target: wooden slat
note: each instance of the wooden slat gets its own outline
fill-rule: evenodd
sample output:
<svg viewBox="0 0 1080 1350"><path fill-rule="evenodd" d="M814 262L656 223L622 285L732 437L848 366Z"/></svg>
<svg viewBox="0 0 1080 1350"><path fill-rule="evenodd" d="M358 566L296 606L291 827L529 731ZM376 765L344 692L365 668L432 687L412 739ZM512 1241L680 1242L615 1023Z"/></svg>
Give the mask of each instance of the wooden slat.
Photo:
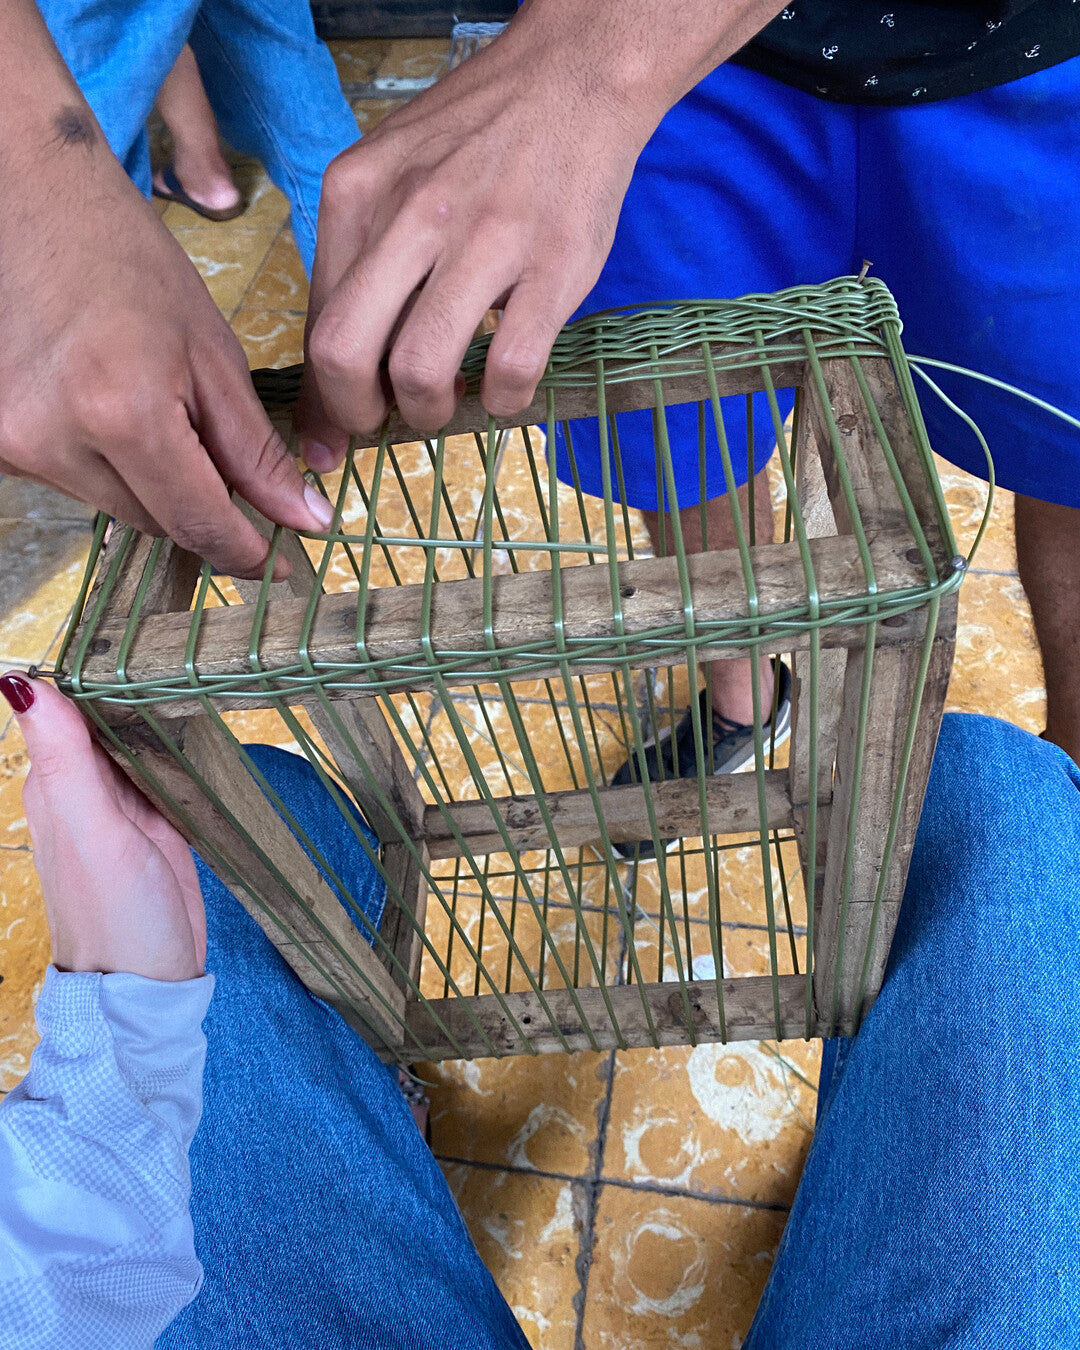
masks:
<svg viewBox="0 0 1080 1350"><path fill-rule="evenodd" d="M418 838L422 833L425 803L406 760L381 710L373 699L339 704L335 711L337 722L316 699L307 708L312 720L337 765L348 787L380 841L400 841L399 821L410 838ZM317 581L316 571L301 540L292 531L282 531L277 551L291 564L290 576L270 588L281 604L288 595L306 602ZM273 530L267 519L247 503L238 502L243 513L267 539ZM246 605L256 602L261 583L234 578L234 584ZM353 753L354 744L391 805L391 812L387 812Z"/></svg>
<svg viewBox="0 0 1080 1350"><path fill-rule="evenodd" d="M387 883L387 899L380 933L400 965L390 968L391 976L400 989L408 993L419 978L423 943L420 935L424 929L429 888L424 869L431 864L424 840L419 840L415 846L420 862L405 843L387 843L382 848L382 863Z"/></svg>
<svg viewBox="0 0 1080 1350"><path fill-rule="evenodd" d="M908 521L876 435L851 362L845 358L832 358L821 363L828 401L863 527L868 533L880 530L909 530ZM810 426L819 454L835 519L841 534L852 534L853 526L849 505L842 488L836 451L817 380L810 378L805 386L804 395ZM876 362L863 358L862 367L884 363L888 379L894 382L890 365L882 358ZM879 386L885 382L883 374L879 379Z"/></svg>
<svg viewBox="0 0 1080 1350"><path fill-rule="evenodd" d="M901 901L922 800L941 717L954 647L956 593L942 601L891 860L876 918L874 903L921 654L921 643L888 644L886 623L877 627L859 794L855 801L854 773L858 749L858 714L866 651L854 647L846 657L841 713L836 735L836 765L823 878L818 867L814 939L815 1001L823 1034L854 1032L879 991ZM838 358L822 361L822 376L863 526L870 535L879 530L910 532L909 558L920 555L850 360ZM885 358L865 358L860 362L864 377L939 571L949 568L948 547L892 369ZM853 532L854 522L840 485L836 454L816 381L808 380L804 394L837 526L843 535ZM842 913L844 870L852 811L856 821L846 916ZM801 798L808 785L797 782L798 768L792 783L798 835ZM796 764L805 749L797 742L792 754Z"/></svg>
<svg viewBox="0 0 1080 1350"><path fill-rule="evenodd" d="M654 377L618 382L620 371L631 367L640 372L642 362L608 361L605 366L607 412L612 413L656 406ZM725 361L745 358L745 349L715 343L710 348L716 368L716 382L720 396L756 392L764 388L760 367L737 370L726 368ZM302 365L285 371L267 373L275 378L268 382L263 372L253 372L257 384L272 385L276 393L267 396L269 415L286 440L290 436L295 399L287 389L288 378L294 374L297 390ZM597 416L598 404L592 368L583 373L590 382L576 388L559 388L555 395L555 409L558 420ZM709 399L710 393L705 370L679 377L661 376L665 406L669 406ZM446 435L488 431L489 417L474 391L462 398L444 431ZM512 416L495 418L497 428L544 425L547 419L546 395L542 389L526 408ZM803 361L786 361L769 367L776 389L799 385L805 376ZM388 423L388 440L393 445L422 439L425 434L408 425L394 407ZM688 360L697 354L688 349Z"/></svg>
<svg viewBox="0 0 1080 1350"><path fill-rule="evenodd" d="M952 660L955 628L955 595L944 602L929 667L892 855L875 923L875 899L920 655L919 647L875 650L859 796L853 799L859 699L865 653L854 649L848 656L833 804L831 810L825 872L815 919L815 1001L822 1034L853 1034L878 995L901 903L932 756L937 737ZM847 909L843 910L843 875L850 813L857 812Z"/></svg>
<svg viewBox="0 0 1080 1350"><path fill-rule="evenodd" d="M193 717L168 729L187 765L227 807L234 820L219 811L198 783L146 726L127 729L121 738L151 782L132 772L124 754L107 745L116 760L197 851L207 843L226 863L222 878L311 991L361 1015L373 1044L384 1051L403 1045L404 1030L386 1008L401 1016L406 1001L371 948L349 919L343 906L236 755L232 747L206 717ZM269 914L241 886L232 884L228 869L233 869L260 898ZM331 979L321 976L299 948L306 947L325 967ZM289 879L285 886L276 873Z"/></svg>
<svg viewBox="0 0 1080 1350"><path fill-rule="evenodd" d="M951 549L944 535L934 495L927 480L892 367L885 358L863 359L862 368L870 392L917 515L941 574L946 576L952 565Z"/></svg>
<svg viewBox="0 0 1080 1350"><path fill-rule="evenodd" d="M618 566L630 666L656 665L655 649L634 643L633 637L663 626L683 624L684 612L675 557L638 559ZM550 571L501 575L493 579L493 633L496 650L524 643L555 645ZM422 586L379 588L368 595L366 638L370 658L420 665ZM562 571L565 632L569 640L598 640L611 648L612 656L575 667L579 671L612 669L616 641L607 568L577 565ZM687 560L696 615L701 624L746 618L747 604L738 555L734 550L691 555ZM435 590L430 621L436 651L484 650L482 582L472 578L441 583ZM126 665L129 680L183 679L189 628L187 615L150 616L140 624ZM205 611L195 652L195 668L203 675L249 672L250 617L238 606ZM805 576L794 543L756 545L752 555L762 617L805 603ZM307 650L316 663L354 664L357 595L330 594L319 601ZM865 578L854 541L841 537L810 542L823 599L859 598L865 594ZM269 602L258 651L265 668L294 663L305 603L294 599ZM880 588L891 590L925 585L923 567L909 558L910 536L905 532L874 535L870 550ZM101 625L85 673L87 679L115 682L115 669L110 657L122 635L122 625ZM884 643L908 642L921 632L924 618L919 614L897 617L880 635ZM863 641L863 628L858 624L825 629L822 644L843 647ZM762 646L765 651L794 651L807 646L807 633L777 634ZM475 684L487 665L480 659L464 674L446 673L447 684ZM228 707L265 706L273 698L256 692L228 700ZM702 647L698 660L739 657L740 649ZM199 708L196 699L169 703L170 716L180 716ZM433 688L432 680L420 669L408 679L410 689ZM522 677L534 679L557 674L559 666L551 661ZM333 697L356 697L351 689L327 691Z"/></svg>
<svg viewBox="0 0 1080 1350"><path fill-rule="evenodd" d="M425 857L423 838L425 802L401 750L376 700L338 701L332 713L320 701L313 701L307 710L358 806L382 843L382 861L388 886L387 900L380 932L388 948L378 953L398 988L405 992L418 975L422 943L409 915L423 928L428 890L427 878L412 852L401 842L401 831L418 842L421 857ZM291 572L285 581L273 584L273 590L307 600L317 583L316 570L302 541L292 531L281 531L277 551L290 562ZM267 539L274 531L269 521L246 502L240 504L245 515ZM260 583L236 579L234 583L246 605L258 598ZM372 784L371 777L381 790L382 797Z"/></svg>
<svg viewBox="0 0 1080 1350"><path fill-rule="evenodd" d="M832 796L832 782L846 655L842 649L830 648L819 651L816 718L817 784L813 790L809 781L811 732L808 704L810 689L810 653L795 651L791 658L792 688L792 724L789 763L789 788L796 839L807 895L815 894L823 879L828 827L828 805ZM797 496L808 538L836 536L837 528L824 472L814 421L808 413L805 390L800 392L795 429ZM816 861L812 870L808 856L809 807L815 792L819 803L816 830ZM810 885L811 870L816 880Z"/></svg>
<svg viewBox="0 0 1080 1350"><path fill-rule="evenodd" d="M197 584L202 562L197 556L181 549L168 538L161 542L154 571L147 586L140 612L145 615L187 611ZM103 622L123 625L129 616L153 548L158 541L151 536L136 533L120 564L101 617ZM99 602L104 584L127 533L124 527L117 525L103 545L98 561L96 574L84 608L84 622L92 616ZM83 630L81 626L70 649L76 652Z"/></svg>
<svg viewBox="0 0 1080 1350"><path fill-rule="evenodd" d="M730 774L710 777L705 783L710 834L737 834L760 829L755 776ZM678 779L650 785L657 822L662 838L696 837L702 833L697 779ZM561 846L568 848L601 841L593 798L588 790L569 790L545 794L545 804ZM644 789L640 784L599 788L598 793L611 841L628 842L650 837ZM495 799L494 805L518 853L549 847L548 833L536 797L525 795ZM504 839L493 823L492 809L483 801L451 803L448 811L474 855L505 851ZM793 824L785 770L765 770L765 788L769 827L781 828ZM432 858L456 857L462 852L441 809L431 805L426 810L425 831Z"/></svg>
<svg viewBox="0 0 1080 1350"><path fill-rule="evenodd" d="M640 1047L651 1043L640 995L644 988L660 1045L686 1045L689 1041L682 994L677 984L612 987L606 990L627 1043ZM527 1051L494 995L431 1000L431 1007L463 1050L472 1058L491 1054L465 1006L466 1002L499 1054L512 1055ZM753 975L723 982L727 1041L776 1039L772 979ZM564 1048L538 998L531 991L506 994L502 996L532 1046L540 1053L556 1052ZM694 1029L699 1043L714 1043L722 1040L717 1013L716 981L700 981L688 985ZM460 1056L425 1005L410 1003L407 1012L409 1029L423 1045L428 1058L435 1061ZM788 1036L802 1036L805 1029L805 981L798 975L779 976L781 1030ZM567 989L544 991L556 1023L571 1049L587 1049L591 1045ZM597 1044L603 1049L614 1048L618 1043L600 988L580 988L575 993Z"/></svg>

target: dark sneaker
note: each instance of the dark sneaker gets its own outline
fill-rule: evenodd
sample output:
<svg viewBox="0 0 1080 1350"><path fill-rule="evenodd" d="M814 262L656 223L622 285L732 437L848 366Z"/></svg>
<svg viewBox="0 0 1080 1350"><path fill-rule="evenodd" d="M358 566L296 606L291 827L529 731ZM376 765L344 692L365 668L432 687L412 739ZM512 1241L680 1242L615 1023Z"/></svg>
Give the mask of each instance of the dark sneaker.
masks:
<svg viewBox="0 0 1080 1350"><path fill-rule="evenodd" d="M654 782L678 777L693 778L698 775L691 712L687 710L671 732L665 730L657 740L646 744L645 755L649 779ZM712 711L711 773L734 773L750 767L754 761L754 727L733 722ZM772 743L779 745L789 737L791 714L791 675L785 663L773 657L772 663L778 688L774 730L773 718L765 722L762 732L766 748ZM647 858L655 855L651 839L637 843L631 841L611 844L615 853L624 858ZM616 771L611 781L612 787L640 782L637 758L634 754ZM704 734L711 703L708 689L701 689L699 700ZM673 840L660 840L665 849ZM706 754L710 748L706 740Z"/></svg>

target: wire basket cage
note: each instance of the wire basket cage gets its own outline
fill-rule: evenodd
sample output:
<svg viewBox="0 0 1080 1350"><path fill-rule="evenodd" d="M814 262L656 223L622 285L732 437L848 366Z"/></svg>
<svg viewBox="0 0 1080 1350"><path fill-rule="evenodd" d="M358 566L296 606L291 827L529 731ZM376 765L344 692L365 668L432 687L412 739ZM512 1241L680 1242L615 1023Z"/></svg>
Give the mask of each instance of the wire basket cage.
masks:
<svg viewBox="0 0 1080 1350"><path fill-rule="evenodd" d="M532 406L508 425L483 412L476 393L489 338L476 339L465 358L466 395L449 427L422 439L391 412L377 444L353 446L340 473L310 478L335 506L331 530L300 537L247 511L272 544L262 582L227 580L171 543L99 522L82 592L57 666L61 686L84 706L104 745L244 904L309 988L339 1009L388 1060L422 1060L854 1032L880 987L944 699L953 650L958 560L889 291L875 280L851 277L781 293L596 314L562 331ZM753 756L744 773L713 773L714 726L699 695L716 662L747 657L755 676L774 658L791 669L791 741L777 744L777 706L764 706L754 677ZM281 750L294 754L370 867L348 869L319 837L282 776ZM660 548L653 548L641 513L625 506L627 418L645 419L654 449ZM707 510L678 510L676 456L698 463L701 501L726 489L728 547L710 547ZM297 368L254 375L266 408L287 434L300 374ZM777 542L758 538L763 478L736 489L763 438L777 446L768 471ZM680 729L694 762L676 777L662 745ZM278 556L292 565L287 581L272 581Z"/></svg>

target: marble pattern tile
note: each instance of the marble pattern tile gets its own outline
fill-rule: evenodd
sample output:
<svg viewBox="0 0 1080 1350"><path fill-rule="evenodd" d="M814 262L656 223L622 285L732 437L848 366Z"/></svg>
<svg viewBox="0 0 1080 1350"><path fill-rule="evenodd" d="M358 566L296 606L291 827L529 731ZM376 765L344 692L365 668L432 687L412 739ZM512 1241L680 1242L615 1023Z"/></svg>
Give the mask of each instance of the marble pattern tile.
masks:
<svg viewBox="0 0 1080 1350"><path fill-rule="evenodd" d="M11 665L24 666L42 662L67 619L85 568L90 542L90 523L69 526L59 522L53 526L35 521L0 521L0 666Z"/></svg>
<svg viewBox="0 0 1080 1350"><path fill-rule="evenodd" d="M202 276L215 302L226 317L231 317L241 305L246 292L278 233L278 227L271 225L244 226L224 232L221 224L203 222L197 225L172 228L173 232Z"/></svg>
<svg viewBox="0 0 1080 1350"><path fill-rule="evenodd" d="M451 1061L419 1068L420 1076L430 1083L432 1144L437 1156L580 1177L588 1170L598 1132L598 1113L605 1093L607 1056L585 1051L570 1056L548 1055L491 1061Z"/></svg>
<svg viewBox="0 0 1080 1350"><path fill-rule="evenodd" d="M258 311L288 311L302 314L306 312L308 296L308 281L290 229L283 229L274 241L244 299L244 309Z"/></svg>
<svg viewBox="0 0 1080 1350"><path fill-rule="evenodd" d="M580 1243L579 1199L572 1181L481 1169L458 1164L444 1166L445 1174L479 1252L534 1350L574 1350L576 1324L575 1299L579 1286L576 1265Z"/></svg>
<svg viewBox="0 0 1080 1350"><path fill-rule="evenodd" d="M0 848L0 1043L0 1093L10 1090L25 1074L37 1036L33 1018L33 1009L49 958L49 940L38 880L29 850Z"/></svg>
<svg viewBox="0 0 1080 1350"><path fill-rule="evenodd" d="M596 1235L581 1337L588 1350L658 1350L662 1347L738 1347L747 1331L771 1265L786 1216L784 1211L702 1201L682 1196L666 1196L608 1186L603 1189L596 1217Z"/></svg>
<svg viewBox="0 0 1080 1350"><path fill-rule="evenodd" d="M335 62L339 77L343 81L365 82L373 78L386 54L388 43L382 40L360 39L335 39L327 43Z"/></svg>
<svg viewBox="0 0 1080 1350"><path fill-rule="evenodd" d="M956 654L946 705L949 710L985 713L1012 721L1037 735L1045 727L1045 697L1041 664L1029 608L1019 578L1010 575L972 574L965 578L960 591Z"/></svg>
<svg viewBox="0 0 1080 1350"><path fill-rule="evenodd" d="M23 737L13 718L0 738L0 850L30 849L30 838L21 797L22 788L29 766ZM0 866L5 861L7 854L0 854Z"/></svg>
<svg viewBox="0 0 1080 1350"><path fill-rule="evenodd" d="M685 1189L695 1193L787 1206L791 1203L812 1134L820 1053L818 1043L790 1041L636 1050L617 1053L603 1176Z"/></svg>
<svg viewBox="0 0 1080 1350"><path fill-rule="evenodd" d="M386 44L384 55L379 63L377 72L380 77L391 76L421 78L441 74L447 65L448 45L445 39L412 38L393 40Z"/></svg>
<svg viewBox="0 0 1080 1350"><path fill-rule="evenodd" d="M0 475L0 522L22 522L53 527L58 525L82 527L92 523L96 515L95 509L31 480L16 478L10 475Z"/></svg>
<svg viewBox="0 0 1080 1350"><path fill-rule="evenodd" d="M939 457L935 459L959 551L966 556L973 544L985 514L988 491L985 483L958 469ZM1013 528L1014 494L998 487L994 494L989 526L972 562L973 569L1015 572L1017 564Z"/></svg>
<svg viewBox="0 0 1080 1350"><path fill-rule="evenodd" d="M357 120L358 128L362 135L374 130L387 116L402 106L401 99L364 99L353 101L352 108Z"/></svg>
<svg viewBox="0 0 1080 1350"><path fill-rule="evenodd" d="M232 328L239 338L252 369L267 368L284 368L303 361L304 314L284 311L264 311L241 308L232 319Z"/></svg>

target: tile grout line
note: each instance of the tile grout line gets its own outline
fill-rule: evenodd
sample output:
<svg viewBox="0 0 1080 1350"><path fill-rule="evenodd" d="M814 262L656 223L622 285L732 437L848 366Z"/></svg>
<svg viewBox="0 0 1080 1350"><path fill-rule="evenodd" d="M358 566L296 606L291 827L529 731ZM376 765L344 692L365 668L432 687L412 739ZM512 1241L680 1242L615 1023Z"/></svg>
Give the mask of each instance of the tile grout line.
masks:
<svg viewBox="0 0 1080 1350"><path fill-rule="evenodd" d="M279 227L272 237L265 252L254 270L247 286L244 290L238 302L228 315L223 316L230 327L242 309L251 290L262 271L270 254L288 223L289 215Z"/></svg>
<svg viewBox="0 0 1080 1350"><path fill-rule="evenodd" d="M681 1199L688 1199L709 1205L734 1207L788 1213L791 1206L786 1204L725 1195L714 1192L703 1192L653 1181L613 1177L601 1177L595 1180L598 1186ZM435 1153L436 1162L450 1166L461 1166L502 1174L567 1182L575 1186L590 1185L590 1177L532 1167L522 1167Z"/></svg>
<svg viewBox="0 0 1080 1350"><path fill-rule="evenodd" d="M577 1183L584 1190L584 1210L579 1239L579 1250L575 1265L580 1285L573 1298L576 1319L574 1341L574 1350L585 1350L583 1331L587 1304L589 1280L596 1238L596 1221L600 1196L603 1186L603 1169L608 1130L610 1122L615 1071L615 1050L608 1052L605 1068L605 1081L604 1094L597 1112L598 1128L591 1173Z"/></svg>

